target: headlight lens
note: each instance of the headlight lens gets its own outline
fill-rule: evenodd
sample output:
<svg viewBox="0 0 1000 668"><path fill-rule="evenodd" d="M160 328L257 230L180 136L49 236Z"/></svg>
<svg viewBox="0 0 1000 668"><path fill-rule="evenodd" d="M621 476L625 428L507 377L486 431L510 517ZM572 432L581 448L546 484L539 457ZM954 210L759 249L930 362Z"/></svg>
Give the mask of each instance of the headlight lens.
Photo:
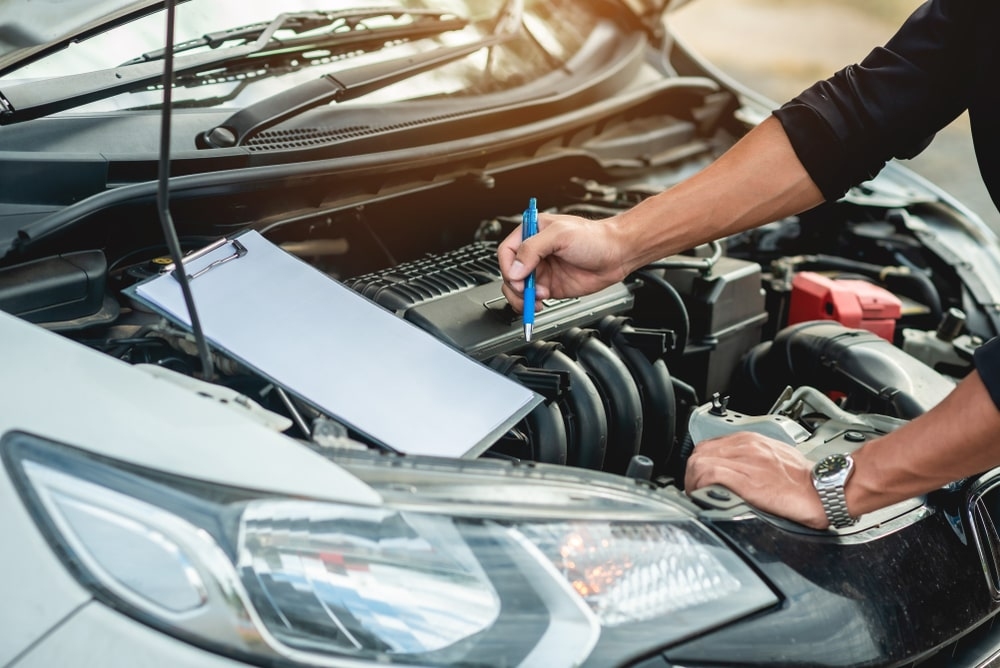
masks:
<svg viewBox="0 0 1000 668"><path fill-rule="evenodd" d="M500 600L487 575L449 517L404 514L388 510L296 501L266 501L249 503L242 517L237 566L258 610L267 611L263 618L277 638L288 645L305 649L327 642L333 651L411 654L439 651L490 628L500 615Z"/></svg>
<svg viewBox="0 0 1000 668"><path fill-rule="evenodd" d="M599 656L643 653L775 603L775 596L750 569L705 528L667 504L618 490L614 496L584 485L498 478L494 484L530 487L533 501L522 513L516 503L458 504L412 488L403 497L417 500L411 506L390 498L379 508L288 498L272 498L139 470L20 434L5 452L23 494L81 581L110 603L157 628L215 651L260 663L281 659L309 665L355 665L369 662L432 665L574 665ZM593 518L573 511L572 502L602 508ZM430 485L449 477L438 467ZM412 469L406 476L418 481L422 473Z"/></svg>
<svg viewBox="0 0 1000 668"><path fill-rule="evenodd" d="M714 542L708 540L698 526L691 522L618 524L609 522L587 522L571 523L556 522L545 524L532 524L521 527L526 537L539 548L597 615L602 624L609 627L632 622L640 622L727 597L740 589L741 583L713 553Z"/></svg>

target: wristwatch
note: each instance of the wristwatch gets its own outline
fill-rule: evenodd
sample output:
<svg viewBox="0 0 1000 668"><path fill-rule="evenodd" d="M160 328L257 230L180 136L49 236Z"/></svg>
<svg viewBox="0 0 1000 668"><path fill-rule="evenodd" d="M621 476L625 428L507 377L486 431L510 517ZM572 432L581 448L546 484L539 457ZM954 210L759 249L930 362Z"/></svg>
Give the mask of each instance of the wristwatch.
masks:
<svg viewBox="0 0 1000 668"><path fill-rule="evenodd" d="M844 488L854 469L854 461L850 454L833 454L822 459L815 465L812 471L812 481L819 495L825 512L831 526L838 529L854 525L859 520L849 514L846 503Z"/></svg>

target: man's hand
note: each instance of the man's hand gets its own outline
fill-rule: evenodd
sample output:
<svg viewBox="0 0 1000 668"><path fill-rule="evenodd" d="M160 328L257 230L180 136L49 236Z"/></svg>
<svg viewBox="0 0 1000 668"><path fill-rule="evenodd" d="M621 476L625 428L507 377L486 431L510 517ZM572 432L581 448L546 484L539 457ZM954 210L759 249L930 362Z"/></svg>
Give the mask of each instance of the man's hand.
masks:
<svg viewBox="0 0 1000 668"><path fill-rule="evenodd" d="M816 529L826 529L829 524L818 495L812 483L811 472L813 464L792 446L754 433L740 432L698 443L687 463L684 488L689 492L711 484L718 484L727 488L750 504L764 511L787 518Z"/></svg>
<svg viewBox="0 0 1000 668"><path fill-rule="evenodd" d="M542 213L538 217L539 233L522 242L520 226L510 234L498 247L498 260L504 280L502 291L515 310L523 311L523 297L524 281L533 269L535 273L537 299L578 297L595 292L625 278L628 273L622 262L621 235L613 218L597 221L570 216Z"/></svg>

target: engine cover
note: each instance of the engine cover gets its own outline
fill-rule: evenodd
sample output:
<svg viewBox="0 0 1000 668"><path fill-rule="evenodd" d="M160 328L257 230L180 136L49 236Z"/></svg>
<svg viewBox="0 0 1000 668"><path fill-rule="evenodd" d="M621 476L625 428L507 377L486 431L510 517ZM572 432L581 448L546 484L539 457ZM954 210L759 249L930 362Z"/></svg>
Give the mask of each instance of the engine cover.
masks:
<svg viewBox="0 0 1000 668"><path fill-rule="evenodd" d="M511 353L525 346L520 316L511 309L501 291L502 279L496 259L496 245L483 243L469 245L448 253L404 264L347 281L347 285L475 359L485 360L502 353ZM605 316L627 312L633 306L633 296L625 284L619 283L586 297L561 300L547 300L536 316L534 332L537 338L552 339L576 327L590 326Z"/></svg>

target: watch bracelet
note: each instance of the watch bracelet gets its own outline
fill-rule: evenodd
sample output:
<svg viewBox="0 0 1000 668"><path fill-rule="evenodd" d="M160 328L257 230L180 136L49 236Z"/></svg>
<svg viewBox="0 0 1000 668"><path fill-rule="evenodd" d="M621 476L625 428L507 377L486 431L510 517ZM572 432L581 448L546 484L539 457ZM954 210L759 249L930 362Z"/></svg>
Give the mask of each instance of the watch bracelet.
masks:
<svg viewBox="0 0 1000 668"><path fill-rule="evenodd" d="M851 516L847 508L843 487L839 486L835 487L822 487L817 489L825 512L830 523L835 528L843 528L857 524L858 518Z"/></svg>

